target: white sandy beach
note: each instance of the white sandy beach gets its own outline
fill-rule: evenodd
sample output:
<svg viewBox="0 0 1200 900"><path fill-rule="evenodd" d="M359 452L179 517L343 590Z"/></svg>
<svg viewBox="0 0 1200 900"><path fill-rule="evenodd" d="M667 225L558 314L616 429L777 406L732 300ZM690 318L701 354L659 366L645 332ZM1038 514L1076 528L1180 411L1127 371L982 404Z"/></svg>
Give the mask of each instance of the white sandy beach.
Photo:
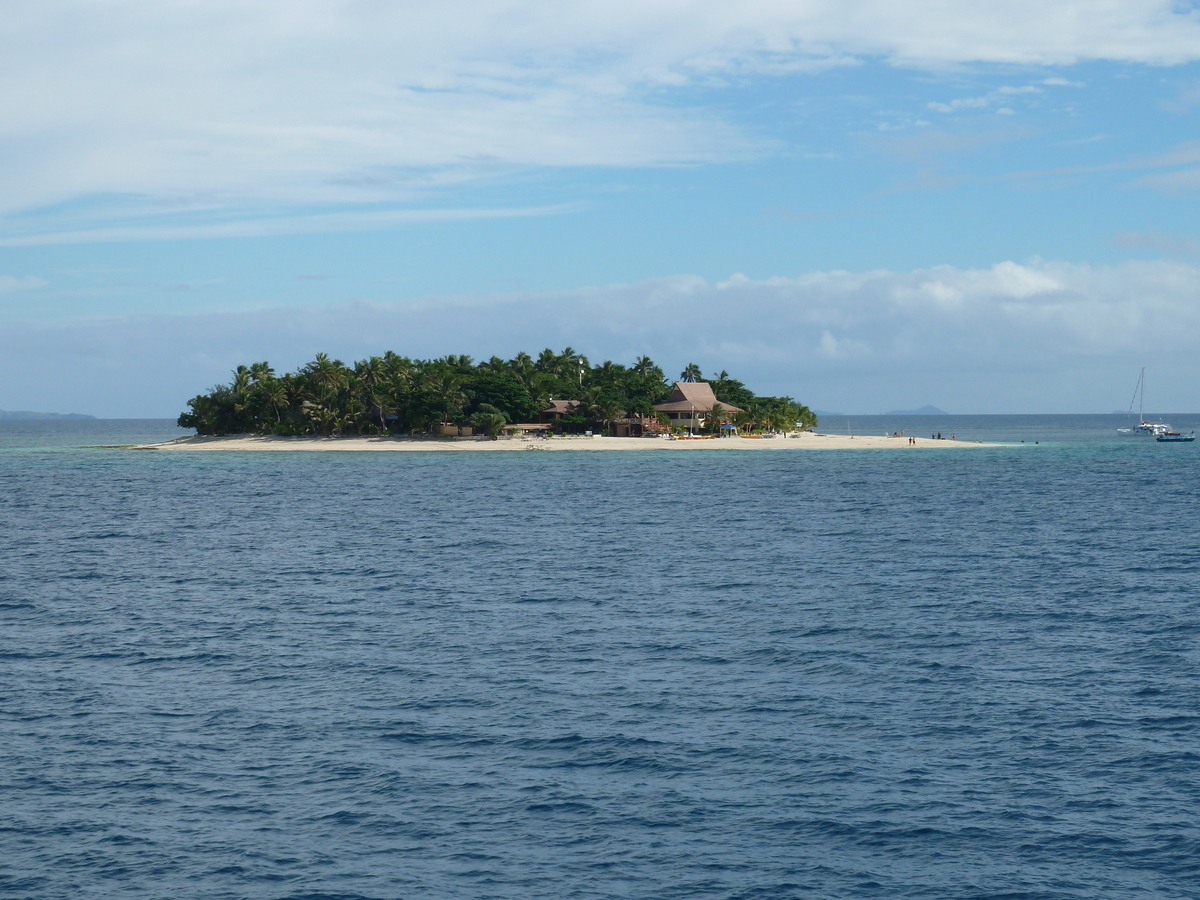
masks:
<svg viewBox="0 0 1200 900"><path fill-rule="evenodd" d="M906 437L805 433L764 438L731 437L712 439L623 438L602 436L516 437L496 440L463 438L370 436L336 437L220 436L193 436L158 444L136 445L135 449L175 451L341 451L416 452L607 451L651 451L674 452L702 451L855 450L939 450L980 448L988 445L976 442L915 438L915 444Z"/></svg>

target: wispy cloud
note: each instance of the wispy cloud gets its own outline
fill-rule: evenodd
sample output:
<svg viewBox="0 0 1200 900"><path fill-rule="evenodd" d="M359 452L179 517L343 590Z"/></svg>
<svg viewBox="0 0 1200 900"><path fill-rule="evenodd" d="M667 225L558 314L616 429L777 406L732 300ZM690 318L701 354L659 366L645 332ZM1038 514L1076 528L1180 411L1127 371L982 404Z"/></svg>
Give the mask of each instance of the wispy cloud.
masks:
<svg viewBox="0 0 1200 900"><path fill-rule="evenodd" d="M1192 81L1179 86L1178 91L1175 97L1160 102L1160 106L1167 111L1178 114L1187 114L1200 107L1200 83Z"/></svg>
<svg viewBox="0 0 1200 900"><path fill-rule="evenodd" d="M40 246L65 244L271 236L284 234L325 233L353 230L366 230L400 224L442 222L555 215L563 214L579 208L573 204L540 207L481 209L452 209L364 210L313 215L293 215L268 218L250 218L202 224L148 224L80 230L70 230L0 238L0 246Z"/></svg>
<svg viewBox="0 0 1200 900"><path fill-rule="evenodd" d="M985 110L998 107L995 111L1000 114L1012 114L1016 112L1010 107L1001 104L1010 104L1020 97L1036 98L1045 94L1045 87L1083 86L1079 83L1060 78L1046 78L1034 84L1018 85L1004 85L981 95L956 98L946 102L932 101L926 104L927 108L933 111L945 114L949 114L973 110Z"/></svg>
<svg viewBox="0 0 1200 900"><path fill-rule="evenodd" d="M941 113L951 113L966 109L984 109L993 102L991 96L978 96L976 97L958 98L947 103L941 102L930 102L926 104L927 108Z"/></svg>
<svg viewBox="0 0 1200 900"><path fill-rule="evenodd" d="M1200 166L1171 172L1156 173L1144 176L1136 181L1135 185L1153 188L1166 193L1180 193L1200 189Z"/></svg>
<svg viewBox="0 0 1200 900"><path fill-rule="evenodd" d="M437 186L486 178L512 167L649 166L742 159L775 152L771 138L734 125L721 109L684 90L863 63L941 70L975 62L1051 66L1096 59L1167 66L1200 58L1200 15L1174 12L1165 0L1109 4L1016 0L1003 4L946 4L937 0L864 0L842 5L815 0L759 0L733 5L723 0L563 0L551 7L528 0L464 0L458 3L366 4L344 0L281 4L264 0L211 0L202 4L166 4L144 0L46 0L8 6L0 26L0 77L10 88L0 98L0 216L91 198L101 214L115 197L145 208L184 200L232 211L274 202L292 209L331 203L423 202ZM1067 79L1046 78L1040 86L1058 86Z"/></svg>
<svg viewBox="0 0 1200 900"><path fill-rule="evenodd" d="M1178 171L1145 175L1133 184L1170 191L1200 187L1200 141L1189 141L1177 145L1160 154L1096 164L1071 166L1040 170L1029 170L1010 173L1001 177L1008 179L1056 178L1109 172L1132 171L1174 168Z"/></svg>
<svg viewBox="0 0 1200 900"><path fill-rule="evenodd" d="M955 130L939 127L931 127L913 132L879 135L873 135L863 140L865 144L882 155L926 167L934 167L960 156L1022 139L1030 134L1029 129L1019 124L992 120L985 125L971 125Z"/></svg>
<svg viewBox="0 0 1200 900"><path fill-rule="evenodd" d="M48 282L43 279L33 276L16 277L9 275L0 275L0 293L6 293L36 289L47 286Z"/></svg>
<svg viewBox="0 0 1200 900"><path fill-rule="evenodd" d="M1200 237L1185 235L1173 235L1155 230L1142 232L1132 231L1119 232L1114 237L1114 242L1119 246L1125 247L1153 249L1172 257L1190 259L1200 259Z"/></svg>

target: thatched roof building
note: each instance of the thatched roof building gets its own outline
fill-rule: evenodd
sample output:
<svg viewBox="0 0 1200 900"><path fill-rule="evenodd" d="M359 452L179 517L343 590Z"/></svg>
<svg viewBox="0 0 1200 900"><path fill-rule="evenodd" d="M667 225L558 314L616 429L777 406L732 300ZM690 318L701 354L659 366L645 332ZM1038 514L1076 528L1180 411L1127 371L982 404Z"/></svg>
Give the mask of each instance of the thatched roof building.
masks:
<svg viewBox="0 0 1200 900"><path fill-rule="evenodd" d="M656 410L667 413L673 418L704 418L718 403L725 412L735 413L744 411L730 404L717 401L710 384L705 382L675 382L671 395L665 403L655 405Z"/></svg>
<svg viewBox="0 0 1200 900"><path fill-rule="evenodd" d="M539 422L547 423L559 420L573 412L578 405L579 401L575 400L560 400L550 399L548 407L542 410L539 414Z"/></svg>

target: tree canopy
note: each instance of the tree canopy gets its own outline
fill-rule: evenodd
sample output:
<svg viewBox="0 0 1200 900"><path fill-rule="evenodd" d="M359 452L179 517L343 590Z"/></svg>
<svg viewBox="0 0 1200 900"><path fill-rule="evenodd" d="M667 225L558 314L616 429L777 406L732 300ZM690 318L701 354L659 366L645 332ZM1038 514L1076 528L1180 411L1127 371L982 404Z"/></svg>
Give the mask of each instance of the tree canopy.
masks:
<svg viewBox="0 0 1200 900"><path fill-rule="evenodd" d="M279 375L266 361L236 367L230 384L218 385L188 401L188 410L180 415L178 425L211 435L246 433L289 435L406 434L428 432L440 423L467 424L492 435L507 423L535 421L552 399L577 401L559 428L609 430L616 419L633 416L655 416L654 404L664 402L672 388L662 369L646 356L639 357L631 367L607 361L594 365L569 346L559 353L547 348L535 358L523 352L508 360L494 356L477 364L470 356L449 356L428 360L412 359L390 352L348 365L323 353L293 373ZM720 403L744 409L737 427L782 429L816 425L815 415L790 398L759 397L724 371L710 381ZM691 380L703 380L698 366L690 363L684 373ZM713 427L730 419L722 414L713 416Z"/></svg>

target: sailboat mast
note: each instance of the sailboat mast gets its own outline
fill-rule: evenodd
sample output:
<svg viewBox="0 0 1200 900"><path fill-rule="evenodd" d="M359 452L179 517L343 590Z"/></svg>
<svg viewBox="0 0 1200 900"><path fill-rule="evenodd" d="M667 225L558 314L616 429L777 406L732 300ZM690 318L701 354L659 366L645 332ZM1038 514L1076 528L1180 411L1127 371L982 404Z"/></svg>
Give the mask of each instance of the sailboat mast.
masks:
<svg viewBox="0 0 1200 900"><path fill-rule="evenodd" d="M1144 411L1143 407L1144 393L1144 381L1145 369L1143 366L1138 380L1135 386L1135 393L1131 401L1129 409L1131 413L1134 400L1137 400L1139 407L1139 422L1144 422Z"/></svg>

